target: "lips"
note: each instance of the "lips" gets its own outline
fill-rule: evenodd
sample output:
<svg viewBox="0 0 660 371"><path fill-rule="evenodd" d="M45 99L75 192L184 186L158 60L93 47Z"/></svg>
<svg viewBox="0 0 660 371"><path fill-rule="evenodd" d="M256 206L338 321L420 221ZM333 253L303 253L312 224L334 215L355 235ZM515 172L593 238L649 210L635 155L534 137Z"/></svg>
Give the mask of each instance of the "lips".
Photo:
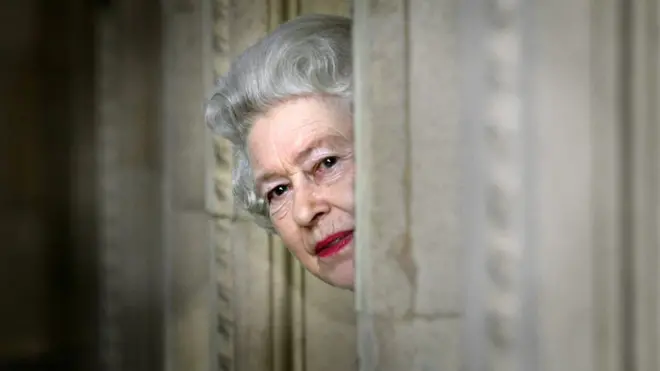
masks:
<svg viewBox="0 0 660 371"><path fill-rule="evenodd" d="M332 256L338 253L345 247L353 240L353 230L349 230L333 234L321 241L316 244L315 249L316 255L322 258Z"/></svg>

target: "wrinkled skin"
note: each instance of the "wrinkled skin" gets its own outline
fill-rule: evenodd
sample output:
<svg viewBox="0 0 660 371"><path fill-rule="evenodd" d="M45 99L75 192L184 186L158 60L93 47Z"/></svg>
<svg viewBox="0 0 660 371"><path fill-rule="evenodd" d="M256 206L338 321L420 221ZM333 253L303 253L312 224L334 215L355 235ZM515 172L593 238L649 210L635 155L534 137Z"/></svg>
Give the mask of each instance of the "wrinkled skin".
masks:
<svg viewBox="0 0 660 371"><path fill-rule="evenodd" d="M302 97L283 102L255 120L248 139L248 147L251 163L255 176L258 195L267 200L273 225L287 247L308 271L333 286L350 289L354 287L354 238L337 253L331 256L322 256L315 249L317 243L338 232L353 231L355 227L354 210L354 190L355 168L353 144L352 118L347 108L339 102L338 98L326 97Z"/></svg>

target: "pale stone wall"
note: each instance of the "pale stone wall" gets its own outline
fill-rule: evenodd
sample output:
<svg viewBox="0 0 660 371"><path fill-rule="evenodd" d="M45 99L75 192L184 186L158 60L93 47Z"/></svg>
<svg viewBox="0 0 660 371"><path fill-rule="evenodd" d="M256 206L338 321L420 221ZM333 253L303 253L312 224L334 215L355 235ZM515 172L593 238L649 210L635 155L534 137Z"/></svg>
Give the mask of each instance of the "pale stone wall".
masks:
<svg viewBox="0 0 660 371"><path fill-rule="evenodd" d="M361 370L548 370L657 371L660 367L660 224L658 136L660 70L657 40L660 6L653 0L631 2L574 0L490 2L478 0L395 0L355 2L356 121L358 172L357 328L352 294L329 287L306 274L276 238L267 234L236 209L231 198L230 147L204 130L202 106L214 79L225 72L231 59L282 21L306 12L348 13L350 1L207 0L154 2L121 0L112 3L115 10L101 13L98 136L103 279L102 354L106 370L148 370L312 371L357 369L357 352Z"/></svg>
<svg viewBox="0 0 660 371"><path fill-rule="evenodd" d="M659 62L657 1L630 2L571 0L524 2L394 0L374 2L355 2L356 47L356 114L358 174L358 343L362 370L571 370L647 371L659 369L660 342L658 204L658 114Z"/></svg>
<svg viewBox="0 0 660 371"><path fill-rule="evenodd" d="M460 252L458 229L459 188L458 155L458 46L456 41L458 1L393 1L355 2L355 24L356 138L358 221L357 285L358 339L361 370L459 370L459 347L462 318L459 292Z"/></svg>

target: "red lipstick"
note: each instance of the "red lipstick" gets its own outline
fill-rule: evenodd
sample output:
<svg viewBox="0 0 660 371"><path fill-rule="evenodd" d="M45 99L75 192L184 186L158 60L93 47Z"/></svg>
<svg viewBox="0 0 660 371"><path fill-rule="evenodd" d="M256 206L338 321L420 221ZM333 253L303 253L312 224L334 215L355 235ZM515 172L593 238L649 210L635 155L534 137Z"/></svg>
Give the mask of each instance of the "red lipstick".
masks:
<svg viewBox="0 0 660 371"><path fill-rule="evenodd" d="M315 247L315 251L318 257L328 257L336 254L340 251L346 246L353 240L353 230L349 230L333 234L318 242Z"/></svg>

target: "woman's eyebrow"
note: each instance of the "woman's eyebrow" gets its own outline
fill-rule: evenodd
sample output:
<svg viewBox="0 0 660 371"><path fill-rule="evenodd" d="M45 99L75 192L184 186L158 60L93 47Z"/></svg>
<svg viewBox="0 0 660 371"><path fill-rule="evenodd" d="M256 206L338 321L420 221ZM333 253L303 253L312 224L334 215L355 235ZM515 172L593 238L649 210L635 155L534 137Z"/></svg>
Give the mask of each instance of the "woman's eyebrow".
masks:
<svg viewBox="0 0 660 371"><path fill-rule="evenodd" d="M263 183L267 182L274 178L278 177L278 174L274 172L260 172L262 173L257 173L255 176L255 189L259 192L257 193L262 193L261 187L262 188L263 187Z"/></svg>
<svg viewBox="0 0 660 371"><path fill-rule="evenodd" d="M347 138L342 135L333 133L321 136L309 141L301 151L294 155L294 164L302 164L310 155L317 148L324 145L336 146L343 143L348 142ZM282 176L276 172L267 171L265 172L259 172L255 174L255 188L260 191L263 184L273 179Z"/></svg>
<svg viewBox="0 0 660 371"><path fill-rule="evenodd" d="M323 136L316 138L308 143L301 151L294 156L294 163L299 164L309 157L312 152L319 147L324 145L335 146L343 142L347 141L347 139L341 135L337 134L328 134Z"/></svg>

